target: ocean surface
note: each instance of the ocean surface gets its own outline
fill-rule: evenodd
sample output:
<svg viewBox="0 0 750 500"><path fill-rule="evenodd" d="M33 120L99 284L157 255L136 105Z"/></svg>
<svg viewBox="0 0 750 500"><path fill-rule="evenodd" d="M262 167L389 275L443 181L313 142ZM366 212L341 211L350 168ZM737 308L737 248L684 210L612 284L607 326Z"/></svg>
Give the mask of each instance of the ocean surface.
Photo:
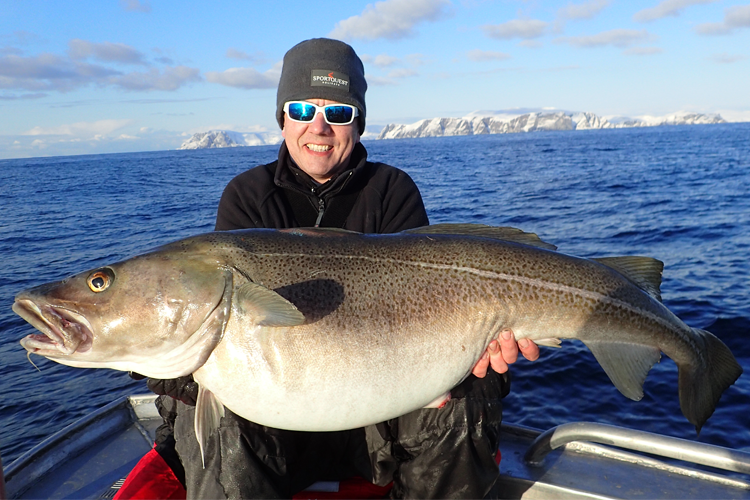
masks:
<svg viewBox="0 0 750 500"><path fill-rule="evenodd" d="M421 188L431 222L469 222L518 227L535 233L565 253L586 257L646 255L665 261L662 293L665 304L691 326L711 330L729 346L746 372L724 395L698 440L750 451L750 129L750 124L712 125L373 141L365 142L371 158L404 168ZM277 146L219 149L0 160L0 453L6 465L50 434L120 396L147 392L145 384L116 371L69 368L36 356L29 360L18 341L34 330L10 310L14 295L21 290L138 254L160 244L212 230L218 198L228 181L243 170L274 160ZM681 414L677 394L677 369L666 356L653 368L645 384L645 397L637 403L619 394L583 344L568 340L561 349L543 348L538 362L519 361L513 368L513 389L505 404L505 420L541 429L572 421L598 421L696 440L695 430Z"/></svg>

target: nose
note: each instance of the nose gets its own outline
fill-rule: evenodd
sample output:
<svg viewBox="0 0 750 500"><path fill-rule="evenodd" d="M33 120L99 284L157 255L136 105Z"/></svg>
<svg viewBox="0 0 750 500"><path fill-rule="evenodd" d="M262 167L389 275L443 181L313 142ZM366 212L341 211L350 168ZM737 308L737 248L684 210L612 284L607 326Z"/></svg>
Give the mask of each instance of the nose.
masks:
<svg viewBox="0 0 750 500"><path fill-rule="evenodd" d="M331 130L331 126L326 122L322 112L318 112L311 123L308 127L309 131L316 134L323 135L329 134Z"/></svg>

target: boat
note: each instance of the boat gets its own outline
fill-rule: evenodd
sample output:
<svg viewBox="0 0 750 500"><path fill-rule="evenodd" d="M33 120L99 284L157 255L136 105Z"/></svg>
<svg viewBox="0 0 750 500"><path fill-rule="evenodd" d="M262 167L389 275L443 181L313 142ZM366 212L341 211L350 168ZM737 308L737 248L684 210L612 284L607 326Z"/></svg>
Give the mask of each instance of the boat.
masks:
<svg viewBox="0 0 750 500"><path fill-rule="evenodd" d="M500 467L503 497L517 499L626 499L630 498L719 499L727 498L750 499L750 453L627 428L588 422L565 423L545 431L512 424L503 424L502 430ZM139 459L152 449L155 430L162 422L154 403L156 395L139 395L121 398L77 421L51 436L9 464L5 470L7 499L67 498L86 499L113 498ZM338 483L324 482L311 486L307 498L328 498L340 488Z"/></svg>

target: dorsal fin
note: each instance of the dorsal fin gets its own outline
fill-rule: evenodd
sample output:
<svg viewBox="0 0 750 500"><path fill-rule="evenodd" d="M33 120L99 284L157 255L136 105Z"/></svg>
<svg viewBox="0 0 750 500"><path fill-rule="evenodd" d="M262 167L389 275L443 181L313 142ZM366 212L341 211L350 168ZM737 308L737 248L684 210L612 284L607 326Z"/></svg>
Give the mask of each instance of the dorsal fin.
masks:
<svg viewBox="0 0 750 500"><path fill-rule="evenodd" d="M557 247L543 241L535 233L528 233L516 228L508 227L498 227L480 224L462 224L442 223L407 230L402 233L419 234L423 234L464 235L482 237L523 244L556 251Z"/></svg>
<svg viewBox="0 0 750 500"><path fill-rule="evenodd" d="M361 233L340 228L324 227L305 227L301 228L293 228L281 229L278 231L297 236L303 236L316 237L325 236L353 234L356 235L363 234Z"/></svg>
<svg viewBox="0 0 750 500"><path fill-rule="evenodd" d="M661 302L660 286L663 268L663 262L650 257L636 256L626 256L624 257L617 257L595 258L591 259L615 270L627 278L644 291Z"/></svg>

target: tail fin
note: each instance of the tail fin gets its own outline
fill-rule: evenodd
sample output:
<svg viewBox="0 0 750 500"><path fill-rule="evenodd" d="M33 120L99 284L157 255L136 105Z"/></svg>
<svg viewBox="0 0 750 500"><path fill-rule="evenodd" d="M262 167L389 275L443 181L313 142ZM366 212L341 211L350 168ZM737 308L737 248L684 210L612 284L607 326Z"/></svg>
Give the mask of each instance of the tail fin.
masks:
<svg viewBox="0 0 750 500"><path fill-rule="evenodd" d="M723 392L737 380L743 371L727 346L719 339L708 331L693 329L696 339L704 344L703 355L699 359L699 366L685 365L679 367L679 398L682 411L686 418L695 426L698 433L703 425L712 414Z"/></svg>

